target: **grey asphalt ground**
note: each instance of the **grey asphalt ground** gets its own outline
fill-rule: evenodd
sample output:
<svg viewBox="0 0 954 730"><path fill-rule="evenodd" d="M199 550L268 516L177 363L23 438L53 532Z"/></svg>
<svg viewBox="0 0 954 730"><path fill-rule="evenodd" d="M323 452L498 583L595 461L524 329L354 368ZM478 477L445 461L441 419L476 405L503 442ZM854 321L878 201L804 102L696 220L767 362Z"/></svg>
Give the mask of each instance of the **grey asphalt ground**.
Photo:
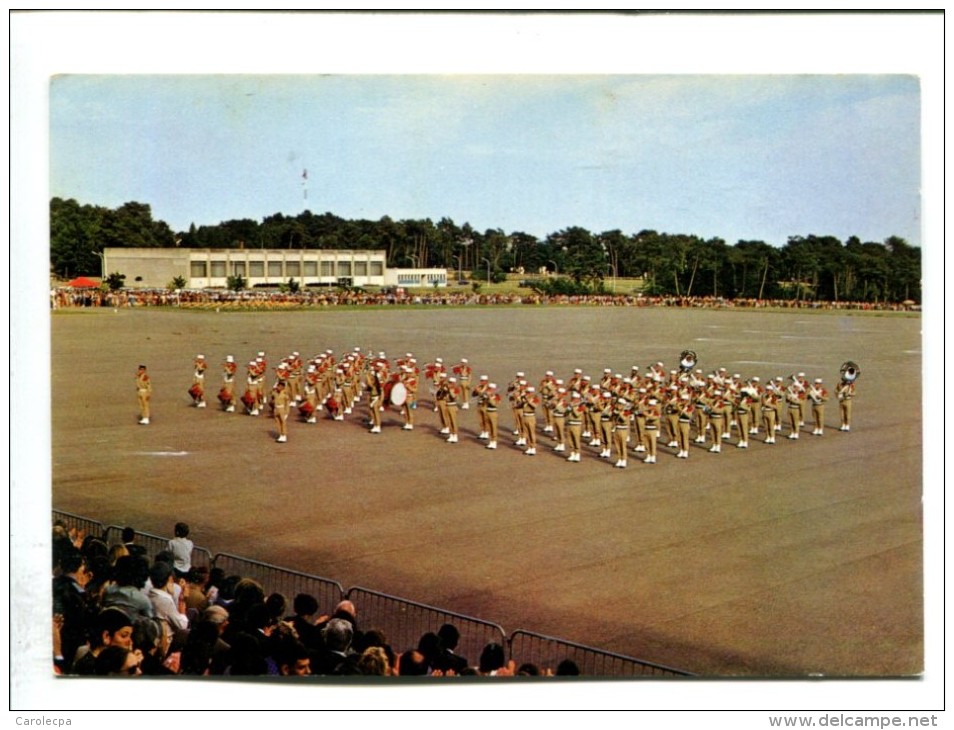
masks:
<svg viewBox="0 0 954 730"><path fill-rule="evenodd" d="M171 534L175 521L189 522L195 544L370 588L495 622L509 630L526 629L711 676L910 676L924 667L921 349L921 318L870 314L563 307L490 308L486 307L262 313L124 310L64 311L52 315L52 503L55 508L157 534ZM503 386L520 369L535 383L550 369L566 379L577 366L597 378L605 366L619 373L660 360L673 369L683 348L694 349L704 370L720 367L763 379L803 371L834 389L842 362L852 359L861 366L852 432L839 433L837 403L828 403L825 434L765 445L759 437L746 451L728 445L717 455L696 447L685 461L663 446L655 466L630 458L628 469L615 469L589 448L580 464L567 463L542 433L537 457L527 457L505 436L494 453L477 440L477 413L463 410L460 443L445 444L424 391L415 431L402 432L399 414L387 412L381 435L366 433L366 398L349 421L289 424L289 443L276 444L272 420L190 407L191 359L199 352L209 358L208 390L215 393L224 356L232 353L241 366L263 349L272 364L295 349L307 358L329 347L342 354L356 346L395 357L412 351L420 363L468 357L476 371ZM133 376L139 363L148 364L154 386L152 425L139 426ZM510 413L500 412L502 432L509 433Z"/></svg>

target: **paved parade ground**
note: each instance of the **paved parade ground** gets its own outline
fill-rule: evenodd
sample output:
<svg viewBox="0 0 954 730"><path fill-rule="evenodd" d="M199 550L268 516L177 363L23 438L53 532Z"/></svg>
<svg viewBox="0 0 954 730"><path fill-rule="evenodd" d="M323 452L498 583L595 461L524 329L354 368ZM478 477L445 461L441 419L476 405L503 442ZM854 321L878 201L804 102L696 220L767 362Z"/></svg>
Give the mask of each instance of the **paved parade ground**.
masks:
<svg viewBox="0 0 954 730"><path fill-rule="evenodd" d="M908 676L923 671L921 318L911 315L796 311L781 312L584 307L436 308L237 312L124 309L69 310L52 313L52 506L100 521L171 537L174 522L187 521L197 546L240 555L497 622L508 631L527 629L706 675L824 676ZM834 391L842 362L853 359L861 368L851 433L840 432L836 399L827 405L825 434L817 438L807 423L799 440L766 445L758 436L746 451L729 445L716 455L695 444L689 459L677 459L661 438L658 463L650 465L631 457L627 469L615 469L586 446L581 463L568 463L543 433L534 458L512 445L510 409L500 409L501 447L490 452L477 439L477 413L462 410L460 443L446 444L424 385L414 431L402 431L399 413L387 411L382 434L368 434L366 397L346 421L290 422L288 443L276 444L273 420L220 411L215 402L224 356L234 354L240 370L260 349L268 353L270 386L276 362L296 350L306 359L330 347L340 355L357 346L395 358L411 351L421 365L441 356L450 365L463 357L503 388L519 369L536 386L548 368L566 380L576 367L598 379L605 366L621 373L659 361L675 369L681 350L694 349L705 372L718 367L763 380L802 371ZM134 380L139 363L148 365L153 385L151 425L139 426ZM192 360L200 352L208 359L208 409L191 408Z"/></svg>

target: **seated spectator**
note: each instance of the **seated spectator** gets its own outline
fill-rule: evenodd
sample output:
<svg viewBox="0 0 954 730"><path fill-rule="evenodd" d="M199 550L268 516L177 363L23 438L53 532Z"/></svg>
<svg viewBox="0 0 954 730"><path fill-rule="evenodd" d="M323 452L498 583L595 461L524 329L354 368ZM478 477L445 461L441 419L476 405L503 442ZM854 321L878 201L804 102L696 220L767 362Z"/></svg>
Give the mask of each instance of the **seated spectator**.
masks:
<svg viewBox="0 0 954 730"><path fill-rule="evenodd" d="M211 666L216 643L219 639L219 631L217 625L209 621L199 621L195 626L191 628L181 653L179 672L184 675L203 676L211 674Z"/></svg>
<svg viewBox="0 0 954 730"><path fill-rule="evenodd" d="M102 603L104 607L112 606L124 610L129 616L132 621L140 617L150 618L156 615L153 606L145 591L145 587L149 574L149 567L145 557L128 555L119 558L112 572L114 582L107 586L103 594Z"/></svg>
<svg viewBox="0 0 954 730"><path fill-rule="evenodd" d="M505 655L503 647L499 644L492 642L486 645L482 651L479 662L478 671L481 676L513 676L516 663L512 660L506 663Z"/></svg>
<svg viewBox="0 0 954 730"><path fill-rule="evenodd" d="M105 648L96 656L93 673L97 676L137 676L142 674L140 667L141 657L136 652L122 646L114 645Z"/></svg>
<svg viewBox="0 0 954 730"><path fill-rule="evenodd" d="M206 593L206 588L209 578L209 569L201 566L194 566L187 574L185 580L188 587L186 594L186 606L187 614L190 608L200 614L210 603Z"/></svg>
<svg viewBox="0 0 954 730"><path fill-rule="evenodd" d="M185 603L180 593L179 602L175 601L176 587L172 567L168 563L156 562L150 569L149 578L152 585L147 595L153 607L154 615L169 622L173 629L188 629L189 621L185 613Z"/></svg>
<svg viewBox="0 0 954 730"><path fill-rule="evenodd" d="M97 611L86 599L85 587L90 577L86 568L86 561L78 549L72 547L59 555L60 573L53 581L52 589L53 597L53 614L63 617L60 627L60 638L62 655L53 659L62 671L66 671L72 666L78 649L90 640L90 634Z"/></svg>
<svg viewBox="0 0 954 730"><path fill-rule="evenodd" d="M428 668L425 656L420 652L416 650L407 650L400 655L395 670L395 674L399 676L426 676L428 673Z"/></svg>
<svg viewBox="0 0 954 730"><path fill-rule="evenodd" d="M145 547L136 543L136 532L134 528L130 526L127 526L122 529L121 537L123 544L128 550L130 555L146 557L147 552Z"/></svg>
<svg viewBox="0 0 954 730"><path fill-rule="evenodd" d="M313 673L324 675L333 675L342 673L344 663L348 659L353 635L352 625L348 621L338 618L332 618L321 631L324 647L315 654L312 669Z"/></svg>
<svg viewBox="0 0 954 730"><path fill-rule="evenodd" d="M164 676L176 674L175 661L169 661L168 651L171 641L171 630L166 622L159 619L140 617L133 622L133 648L141 652L143 659L140 665L143 674L151 676Z"/></svg>
<svg viewBox="0 0 954 730"><path fill-rule="evenodd" d="M580 670L577 664L573 661L567 658L559 663L555 672L556 676L580 676Z"/></svg>
<svg viewBox="0 0 954 730"><path fill-rule="evenodd" d="M466 658L455 654L459 641L460 633L453 624L445 623L440 628L437 633L441 641L441 650L435 667L446 673L452 671L459 675L468 665Z"/></svg>
<svg viewBox="0 0 954 730"><path fill-rule="evenodd" d="M282 641L278 658L279 674L283 676L311 676L310 651L298 640L288 636Z"/></svg>
<svg viewBox="0 0 954 730"><path fill-rule="evenodd" d="M316 598L309 594L301 593L296 595L293 604L294 615L286 619L291 623L301 641L309 650L314 651L322 646L320 631L315 625L319 606Z"/></svg>
<svg viewBox="0 0 954 730"><path fill-rule="evenodd" d="M92 675L96 673L96 660L99 654L107 647L118 646L128 650L133 650L133 629L132 622L125 612L117 608L106 608L99 613L95 620L91 634L89 647L78 650L77 657L72 664L71 673L81 675Z"/></svg>
<svg viewBox="0 0 954 730"><path fill-rule="evenodd" d="M210 667L210 673L214 675L223 675L231 660L231 646L222 638L229 621L229 613L223 606L213 605L206 608L202 614L200 620L214 625L218 633L218 637L214 645Z"/></svg>
<svg viewBox="0 0 954 730"><path fill-rule="evenodd" d="M440 639L436 633L432 632L427 632L420 637L417 648L417 651L423 655L428 673L435 669L440 658L441 650L441 644Z"/></svg>
<svg viewBox="0 0 954 730"><path fill-rule="evenodd" d="M357 664L359 670L362 675L369 676L389 676L391 673L390 663L384 649L379 646L371 646L366 648L359 658Z"/></svg>

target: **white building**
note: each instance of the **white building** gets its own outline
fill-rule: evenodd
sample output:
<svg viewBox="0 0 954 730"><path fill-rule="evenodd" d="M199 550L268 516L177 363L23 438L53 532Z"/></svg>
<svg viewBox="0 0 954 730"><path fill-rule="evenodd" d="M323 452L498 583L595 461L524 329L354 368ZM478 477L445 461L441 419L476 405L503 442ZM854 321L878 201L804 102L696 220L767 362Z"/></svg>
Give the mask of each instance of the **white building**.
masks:
<svg viewBox="0 0 954 730"><path fill-rule="evenodd" d="M389 285L420 286L446 285L446 269L415 269L411 278L420 283L401 283L407 270L386 271L386 252L379 250L253 249L135 248L106 248L103 253L104 274L119 273L125 276L124 286L132 288L166 288L175 277L182 277L189 289L216 288L227 287L229 276L242 276L249 288L257 286L278 286L294 279L300 286L321 285L381 286Z"/></svg>

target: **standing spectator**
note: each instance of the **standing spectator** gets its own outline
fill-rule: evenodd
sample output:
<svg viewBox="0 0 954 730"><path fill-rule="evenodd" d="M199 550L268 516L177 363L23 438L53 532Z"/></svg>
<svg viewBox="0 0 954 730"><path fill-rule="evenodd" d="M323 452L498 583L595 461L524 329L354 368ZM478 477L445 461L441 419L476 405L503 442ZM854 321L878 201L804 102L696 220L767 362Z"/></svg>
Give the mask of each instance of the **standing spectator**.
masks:
<svg viewBox="0 0 954 730"><path fill-rule="evenodd" d="M150 423L150 404L152 389L151 381L147 372L146 366L142 364L138 368L136 379L137 398L139 403L140 413L139 425L147 425Z"/></svg>
<svg viewBox="0 0 954 730"><path fill-rule="evenodd" d="M188 538L190 531L189 525L183 522L177 522L174 528L174 538L168 542L168 550L172 553L173 559L173 567L176 579L180 579L185 578L191 568L191 556L194 545L192 541Z"/></svg>

